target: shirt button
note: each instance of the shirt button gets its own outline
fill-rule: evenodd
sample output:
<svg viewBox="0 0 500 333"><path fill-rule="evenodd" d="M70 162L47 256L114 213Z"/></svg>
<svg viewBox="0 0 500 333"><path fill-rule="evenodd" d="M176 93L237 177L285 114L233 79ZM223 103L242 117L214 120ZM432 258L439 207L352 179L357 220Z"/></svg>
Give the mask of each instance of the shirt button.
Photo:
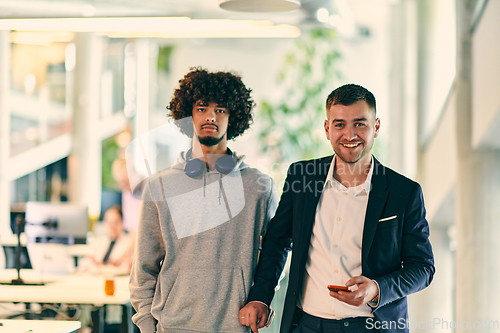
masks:
<svg viewBox="0 0 500 333"><path fill-rule="evenodd" d="M338 270L334 270L334 273L338 273Z"/></svg>
<svg viewBox="0 0 500 333"><path fill-rule="evenodd" d="M347 322L344 322L344 326L347 327L349 326L349 322L345 321Z"/></svg>
<svg viewBox="0 0 500 333"><path fill-rule="evenodd" d="M345 193L343 194L347 196L349 194L347 192L343 192Z"/></svg>
<svg viewBox="0 0 500 333"><path fill-rule="evenodd" d="M339 245L335 244L334 243L333 248L338 248L338 246Z"/></svg>
<svg viewBox="0 0 500 333"><path fill-rule="evenodd" d="M338 217L337 220L340 221L343 219L340 217Z"/></svg>

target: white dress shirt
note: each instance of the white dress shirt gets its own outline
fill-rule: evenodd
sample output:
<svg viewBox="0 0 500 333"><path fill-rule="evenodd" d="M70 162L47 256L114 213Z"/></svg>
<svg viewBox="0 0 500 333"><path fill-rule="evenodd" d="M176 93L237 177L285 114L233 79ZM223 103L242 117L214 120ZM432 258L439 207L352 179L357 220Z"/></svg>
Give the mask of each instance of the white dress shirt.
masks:
<svg viewBox="0 0 500 333"><path fill-rule="evenodd" d="M361 275L362 270L361 263L361 252L364 224L374 164L372 156L370 171L364 183L354 187L346 187L336 180L333 176L336 160L336 155L330 166L325 185L317 206L315 219L304 280L304 288L299 298L299 306L307 313L318 317L330 319L338 319L363 316L368 317L373 317L370 307L366 304L359 307L349 305L339 301L330 296L326 285L344 285L352 277Z"/></svg>
<svg viewBox="0 0 500 333"><path fill-rule="evenodd" d="M97 271L102 270L101 264L108 250L112 239L107 235L103 235L94 239L91 243L87 245L88 251L87 255L79 262L78 271L82 272L89 271ZM123 232L116 240L109 257L108 261L115 261L125 256L130 249L134 238L128 233ZM130 274L130 269L128 261L123 261L119 266L115 267L111 265L106 265L106 271L112 271L118 274Z"/></svg>

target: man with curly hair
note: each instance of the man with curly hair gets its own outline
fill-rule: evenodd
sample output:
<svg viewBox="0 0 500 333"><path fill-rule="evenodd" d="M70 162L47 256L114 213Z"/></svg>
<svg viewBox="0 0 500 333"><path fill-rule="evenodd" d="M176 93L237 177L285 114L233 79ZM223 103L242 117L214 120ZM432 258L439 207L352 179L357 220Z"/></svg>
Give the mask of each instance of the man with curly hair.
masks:
<svg viewBox="0 0 500 333"><path fill-rule="evenodd" d="M257 263L260 241L277 207L276 189L272 179L244 163L242 156L238 156L227 147L227 141L236 138L249 128L252 118L253 98L239 76L226 72L211 73L201 68L194 68L181 79L168 108L171 116L181 131L193 140L192 148L185 152L181 152L171 168L162 171L152 176L144 187L137 236L137 242L130 283L131 301L137 313L132 319L143 333L156 332L248 332L248 328L240 324L238 316L239 309L245 304Z"/></svg>

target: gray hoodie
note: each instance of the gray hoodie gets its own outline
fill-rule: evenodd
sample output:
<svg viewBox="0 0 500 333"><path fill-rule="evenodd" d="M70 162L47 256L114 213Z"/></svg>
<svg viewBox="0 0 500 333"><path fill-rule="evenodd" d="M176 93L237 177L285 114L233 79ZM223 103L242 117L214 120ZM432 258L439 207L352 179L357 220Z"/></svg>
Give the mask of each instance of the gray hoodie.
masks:
<svg viewBox="0 0 500 333"><path fill-rule="evenodd" d="M216 171L203 172L199 177L191 178L184 174L185 153L181 153L172 167L156 174L149 179L143 192L135 253L130 282L130 300L137 312L132 319L143 333L164 332L249 332L248 328L240 324L238 318L239 310L245 303L257 263L260 241L277 206L277 193L273 180L268 176L244 163L242 158L238 158L237 167L225 176Z"/></svg>

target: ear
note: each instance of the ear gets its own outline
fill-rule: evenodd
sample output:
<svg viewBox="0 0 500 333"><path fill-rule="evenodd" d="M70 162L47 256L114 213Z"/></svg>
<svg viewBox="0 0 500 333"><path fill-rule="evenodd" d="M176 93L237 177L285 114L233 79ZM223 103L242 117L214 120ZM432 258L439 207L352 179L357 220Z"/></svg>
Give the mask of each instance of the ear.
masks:
<svg viewBox="0 0 500 333"><path fill-rule="evenodd" d="M375 129L374 138L377 138L379 133L380 127L380 119L378 118L376 118L375 123Z"/></svg>
<svg viewBox="0 0 500 333"><path fill-rule="evenodd" d="M327 118L324 122L324 127L327 140L330 140L329 135L329 126L330 128L328 121L328 120Z"/></svg>

